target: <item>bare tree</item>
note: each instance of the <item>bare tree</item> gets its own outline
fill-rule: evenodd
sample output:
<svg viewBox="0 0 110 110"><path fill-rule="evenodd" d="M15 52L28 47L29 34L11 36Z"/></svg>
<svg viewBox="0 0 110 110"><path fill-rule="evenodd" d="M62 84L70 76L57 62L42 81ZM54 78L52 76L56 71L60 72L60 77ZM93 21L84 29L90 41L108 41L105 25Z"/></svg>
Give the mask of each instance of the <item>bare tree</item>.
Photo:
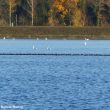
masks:
<svg viewBox="0 0 110 110"><path fill-rule="evenodd" d="M29 12L31 15L32 20L31 21L33 27L34 23L34 0L27 0L28 5L31 9L31 12Z"/></svg>
<svg viewBox="0 0 110 110"><path fill-rule="evenodd" d="M16 9L15 7L17 6L17 1L15 0L8 0L9 8L9 23L11 27L12 25L12 12L13 14Z"/></svg>

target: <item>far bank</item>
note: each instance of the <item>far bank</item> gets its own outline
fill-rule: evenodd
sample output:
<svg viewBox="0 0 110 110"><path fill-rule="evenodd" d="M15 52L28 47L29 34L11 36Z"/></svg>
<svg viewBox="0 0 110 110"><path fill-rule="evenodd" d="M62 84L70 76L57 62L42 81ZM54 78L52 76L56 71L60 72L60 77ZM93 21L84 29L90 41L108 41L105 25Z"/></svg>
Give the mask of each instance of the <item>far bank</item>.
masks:
<svg viewBox="0 0 110 110"><path fill-rule="evenodd" d="M110 40L110 27L82 27L78 28L62 26L51 27L45 26L32 27L28 27L24 26L26 27L0 27L0 38L6 37L7 38L11 38L26 39L24 38L29 39L27 38L32 39L37 39L35 38L44 39L46 38L51 39L84 39L86 38L94 40Z"/></svg>

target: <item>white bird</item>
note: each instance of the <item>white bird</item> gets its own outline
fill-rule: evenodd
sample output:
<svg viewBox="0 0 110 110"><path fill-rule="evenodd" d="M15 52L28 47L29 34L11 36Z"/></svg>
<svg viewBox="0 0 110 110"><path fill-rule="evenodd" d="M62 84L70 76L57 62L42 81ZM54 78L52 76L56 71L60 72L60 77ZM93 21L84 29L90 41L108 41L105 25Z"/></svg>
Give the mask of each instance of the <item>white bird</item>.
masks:
<svg viewBox="0 0 110 110"><path fill-rule="evenodd" d="M49 50L48 46L47 49L48 50Z"/></svg>
<svg viewBox="0 0 110 110"><path fill-rule="evenodd" d="M84 43L86 47L87 43L86 41L90 40L86 38L85 38L85 43Z"/></svg>
<svg viewBox="0 0 110 110"><path fill-rule="evenodd" d="M48 40L48 38L45 38L45 40Z"/></svg>
<svg viewBox="0 0 110 110"><path fill-rule="evenodd" d="M36 39L39 40L39 38Z"/></svg>
<svg viewBox="0 0 110 110"><path fill-rule="evenodd" d="M47 50L51 50L51 48L47 47Z"/></svg>
<svg viewBox="0 0 110 110"><path fill-rule="evenodd" d="M85 43L85 47L87 45L86 41Z"/></svg>
<svg viewBox="0 0 110 110"><path fill-rule="evenodd" d="M4 36L3 40L7 39L5 38Z"/></svg>
<svg viewBox="0 0 110 110"><path fill-rule="evenodd" d="M33 45L33 50L37 50L38 48Z"/></svg>
<svg viewBox="0 0 110 110"><path fill-rule="evenodd" d="M85 40L89 41L88 40L90 39L85 38Z"/></svg>
<svg viewBox="0 0 110 110"><path fill-rule="evenodd" d="M33 44L33 49L34 51L35 47Z"/></svg>

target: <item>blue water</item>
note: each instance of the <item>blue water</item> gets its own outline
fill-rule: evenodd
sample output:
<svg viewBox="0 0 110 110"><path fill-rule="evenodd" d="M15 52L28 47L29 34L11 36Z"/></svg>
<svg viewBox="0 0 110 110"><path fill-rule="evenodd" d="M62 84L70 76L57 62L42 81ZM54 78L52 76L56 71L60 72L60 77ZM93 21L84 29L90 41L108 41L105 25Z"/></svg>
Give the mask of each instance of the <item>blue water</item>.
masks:
<svg viewBox="0 0 110 110"><path fill-rule="evenodd" d="M97 53L101 54L102 53L106 54L110 54L110 40L106 41L100 40L101 41L94 40L86 41L86 45L87 44L85 47L85 40L79 40L81 41L75 40L46 40L48 41L44 40L0 40L0 53L54 53L52 54L57 53ZM33 51L33 45L35 49Z"/></svg>
<svg viewBox="0 0 110 110"><path fill-rule="evenodd" d="M8 110L64 110L110 110L110 57L98 56L41 56L13 56L9 55L5 56L1 55L0 58L0 105L4 105L11 106L9 105L21 106L24 108L20 109L5 109ZM33 40L0 40L0 53L4 52L5 53L44 53L74 53L79 53L77 52L84 53L82 52L91 53L110 53L110 41L87 41L86 47L84 44L85 41L75 41L61 40L63 41L57 40L46 40L48 41L40 40L41 41ZM37 46L37 50L33 50L33 45ZM51 48L51 50L47 50L47 47Z"/></svg>

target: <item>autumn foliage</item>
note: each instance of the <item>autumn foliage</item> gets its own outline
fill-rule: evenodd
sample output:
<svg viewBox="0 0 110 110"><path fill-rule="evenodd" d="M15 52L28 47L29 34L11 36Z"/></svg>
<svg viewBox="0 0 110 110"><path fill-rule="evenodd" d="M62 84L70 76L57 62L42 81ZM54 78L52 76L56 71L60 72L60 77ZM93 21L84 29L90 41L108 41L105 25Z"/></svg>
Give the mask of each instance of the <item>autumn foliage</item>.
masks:
<svg viewBox="0 0 110 110"><path fill-rule="evenodd" d="M81 23L81 10L79 6L79 4L80 0L54 0L53 4L50 11L49 12L49 21L50 25L59 25L57 24L61 25L59 24L70 25L79 26L83 25Z"/></svg>
<svg viewBox="0 0 110 110"><path fill-rule="evenodd" d="M13 13L16 9L17 1L19 0L8 0L8 3L11 8L11 9Z"/></svg>
<svg viewBox="0 0 110 110"><path fill-rule="evenodd" d="M52 26L72 26L76 27L89 26L109 26L110 24L110 0L0 0L0 26L5 24L7 25L11 25L13 22L13 24L18 26L31 25L37 26L41 25Z"/></svg>

